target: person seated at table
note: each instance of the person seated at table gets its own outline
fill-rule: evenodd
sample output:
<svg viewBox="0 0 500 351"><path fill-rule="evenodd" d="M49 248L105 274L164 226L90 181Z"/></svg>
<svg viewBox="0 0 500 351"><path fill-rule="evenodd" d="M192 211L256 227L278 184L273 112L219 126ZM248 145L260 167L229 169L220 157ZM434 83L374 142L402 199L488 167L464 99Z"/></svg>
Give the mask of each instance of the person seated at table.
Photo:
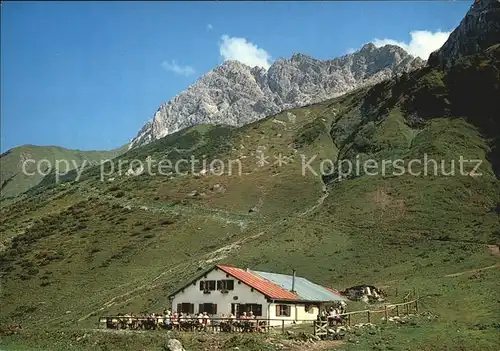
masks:
<svg viewBox="0 0 500 351"><path fill-rule="evenodd" d="M228 321L231 326L235 326L237 323L236 316L232 313L231 312L228 316Z"/></svg>
<svg viewBox="0 0 500 351"><path fill-rule="evenodd" d="M176 312L174 313L173 314L172 319L172 323L174 327L178 327L179 325L179 316L177 312Z"/></svg>
<svg viewBox="0 0 500 351"><path fill-rule="evenodd" d="M239 319L245 320L248 319L247 313L245 312L243 312Z"/></svg>
<svg viewBox="0 0 500 351"><path fill-rule="evenodd" d="M321 312L320 316L320 320L327 320L328 314L326 309L323 309Z"/></svg>
<svg viewBox="0 0 500 351"><path fill-rule="evenodd" d="M133 325L133 320L132 313L128 314L128 313L124 316L126 319L126 324L129 329L131 329Z"/></svg>
<svg viewBox="0 0 500 351"><path fill-rule="evenodd" d="M250 311L249 314L248 319L255 319L256 318L254 314L253 315L253 311Z"/></svg>
<svg viewBox="0 0 500 351"><path fill-rule="evenodd" d="M227 332L231 331L232 322L230 319L230 315L228 314L222 314L219 326L220 326L220 330L223 331Z"/></svg>
<svg viewBox="0 0 500 351"><path fill-rule="evenodd" d="M162 326L164 323L164 316L161 314L156 314L156 325L158 326Z"/></svg>
<svg viewBox="0 0 500 351"><path fill-rule="evenodd" d="M203 325L206 326L210 326L211 324L210 318L209 317L207 313L208 312L204 312L202 317L203 319Z"/></svg>
<svg viewBox="0 0 500 351"><path fill-rule="evenodd" d="M346 309L347 303L345 301L341 301L340 303L340 307L339 309L341 314L346 313Z"/></svg>
<svg viewBox="0 0 500 351"><path fill-rule="evenodd" d="M336 315L335 309L332 307L331 306L327 316L327 319L329 323L333 323L334 320Z"/></svg>
<svg viewBox="0 0 500 351"><path fill-rule="evenodd" d="M329 316L328 318L330 323L336 322L334 323L336 324L342 323L342 317L339 315L340 313L338 309L332 307L330 310Z"/></svg>
<svg viewBox="0 0 500 351"><path fill-rule="evenodd" d="M164 322L164 327L168 329L171 327L172 323L172 317L171 315L167 313L164 317L163 324Z"/></svg>

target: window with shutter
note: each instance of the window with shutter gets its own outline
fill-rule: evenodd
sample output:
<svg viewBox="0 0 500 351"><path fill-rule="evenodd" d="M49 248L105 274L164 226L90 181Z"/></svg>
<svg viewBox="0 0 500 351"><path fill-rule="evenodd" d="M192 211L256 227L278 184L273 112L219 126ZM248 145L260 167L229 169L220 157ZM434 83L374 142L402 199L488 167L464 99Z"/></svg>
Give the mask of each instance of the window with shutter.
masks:
<svg viewBox="0 0 500 351"><path fill-rule="evenodd" d="M207 280L203 281L200 281L200 290L203 291L211 291L216 290L216 281L214 280Z"/></svg>
<svg viewBox="0 0 500 351"><path fill-rule="evenodd" d="M234 290L234 280L230 279L226 279L228 280L221 280L217 281L217 290Z"/></svg>
<svg viewBox="0 0 500 351"><path fill-rule="evenodd" d="M205 304L199 304L199 312L197 313L202 313L206 312L208 314L217 314L217 304L207 303L203 303Z"/></svg>
<svg viewBox="0 0 500 351"><path fill-rule="evenodd" d="M256 308L254 312L255 316L262 316L262 305L258 304L255 305Z"/></svg>
<svg viewBox="0 0 500 351"><path fill-rule="evenodd" d="M194 311L194 304L188 303L177 304L178 308L178 313L193 313Z"/></svg>
<svg viewBox="0 0 500 351"><path fill-rule="evenodd" d="M262 316L262 305L260 304L245 304L244 307L243 306L245 313L246 311L248 315L249 312L252 312L254 316L258 317Z"/></svg>
<svg viewBox="0 0 500 351"><path fill-rule="evenodd" d="M208 285L208 289L211 290L216 290L216 281L214 280L210 280L212 281L207 281Z"/></svg>
<svg viewBox="0 0 500 351"><path fill-rule="evenodd" d="M291 306L289 305L276 305L276 316L290 317L291 315Z"/></svg>

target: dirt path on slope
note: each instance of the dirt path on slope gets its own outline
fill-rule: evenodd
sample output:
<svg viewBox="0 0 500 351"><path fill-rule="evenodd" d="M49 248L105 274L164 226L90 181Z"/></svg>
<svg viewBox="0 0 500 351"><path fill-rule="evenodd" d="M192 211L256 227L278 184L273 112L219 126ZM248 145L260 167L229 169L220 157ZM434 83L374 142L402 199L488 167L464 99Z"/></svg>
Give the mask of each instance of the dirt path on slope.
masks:
<svg viewBox="0 0 500 351"><path fill-rule="evenodd" d="M299 217L302 217L314 211L321 206L322 206L325 200L329 195L326 185L323 185L323 190L322 188L323 193L321 197L317 200L316 204L311 207L305 211L300 214L299 213Z"/></svg>
<svg viewBox="0 0 500 351"><path fill-rule="evenodd" d="M497 263L497 264L486 267L475 269L465 271L452 274L445 275L444 277L455 277L460 276L464 274L470 273L474 273L486 270L500 267L500 263Z"/></svg>
<svg viewBox="0 0 500 351"><path fill-rule="evenodd" d="M443 277L455 277L460 276L464 274L470 273L474 273L486 270L495 268L500 267L500 263L498 263L493 265L485 267L474 269L446 275ZM500 258L500 247L497 245L487 245L488 250L490 251L492 255L498 258Z"/></svg>

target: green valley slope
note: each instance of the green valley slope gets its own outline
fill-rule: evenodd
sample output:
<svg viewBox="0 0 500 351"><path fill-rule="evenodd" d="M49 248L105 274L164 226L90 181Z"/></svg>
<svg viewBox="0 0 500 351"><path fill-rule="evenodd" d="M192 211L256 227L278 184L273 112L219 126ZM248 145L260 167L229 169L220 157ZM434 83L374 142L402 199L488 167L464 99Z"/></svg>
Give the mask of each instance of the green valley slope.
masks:
<svg viewBox="0 0 500 351"><path fill-rule="evenodd" d="M59 165L61 173L80 167L83 165L89 166L97 164L102 160L113 158L126 151L126 146L108 151L87 151L73 150L55 146L46 146L24 145L9 150L0 156L1 167L0 168L0 195L3 200L14 197L26 191L40 183L46 174L50 174L51 170L56 166L56 160L60 161ZM66 164L63 160L67 160ZM23 170L23 163L24 167L25 173ZM41 162L41 160L48 160Z"/></svg>
<svg viewBox="0 0 500 351"><path fill-rule="evenodd" d="M0 324L19 322L28 329L70 330L94 327L97 316L121 312L161 310L168 304L167 294L195 273L217 262L285 273L297 268L298 274L338 289L365 282L386 288L393 302L402 298L394 292L417 290L422 308L439 316L436 320L368 336L361 341L365 349L443 350L450 349L495 350L500 306L496 292L500 288L499 259L487 247L500 244L499 124L500 108L500 49L497 45L481 55L465 58L446 71L428 68L329 101L284 112L238 129L209 126L190 128L121 155L103 168L94 167L80 179L33 188L30 198L1 208L0 265L2 280ZM322 160L342 161L399 160L407 167L412 159L423 160L424 156L444 163L449 173L452 159L456 164L455 175L423 175L424 165L415 163L411 174L393 175L394 167L388 164L385 174L371 175L365 170L340 177L337 168L324 177L318 174ZM189 157L224 160L225 174L193 174L188 163L181 166L186 175L159 175L158 167L133 177L119 171L120 160L177 160ZM459 157L481 161L477 176L458 174ZM227 174L229 163L241 166L241 173ZM96 348L83 340L76 344L83 349ZM470 173L475 165L467 163L463 170ZM279 155L286 157L281 165L276 162ZM472 274L467 271L490 267ZM312 166L304 171L304 160ZM23 338L11 342L22 344Z"/></svg>

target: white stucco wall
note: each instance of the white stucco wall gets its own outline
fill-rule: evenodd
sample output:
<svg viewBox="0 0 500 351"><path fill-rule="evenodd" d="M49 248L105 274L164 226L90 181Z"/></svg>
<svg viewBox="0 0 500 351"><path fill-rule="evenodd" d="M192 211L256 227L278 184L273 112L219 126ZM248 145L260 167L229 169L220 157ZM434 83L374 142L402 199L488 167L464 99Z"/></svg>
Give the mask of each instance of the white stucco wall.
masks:
<svg viewBox="0 0 500 351"><path fill-rule="evenodd" d="M305 311L305 304L288 304L284 302L277 302L275 303L271 303L269 307L270 309L270 319L274 319L285 320L285 324L296 323L301 323L301 321L308 320L312 321L317 319L318 312L318 308L313 306L310 313ZM291 313L289 317L281 316L276 315L276 305L287 305L291 306ZM270 325L281 325L281 321L271 321Z"/></svg>
<svg viewBox="0 0 500 351"><path fill-rule="evenodd" d="M294 322L296 320L295 315L296 317L296 305L283 302L284 303L273 303L269 304L269 319L271 319L270 324L271 326L276 325L280 325L283 323L282 322L278 320L285 320L285 324L289 324ZM277 316L276 313L276 306L278 305L289 305L291 308L289 317L283 316ZM278 319L277 321L273 321L273 319Z"/></svg>
<svg viewBox="0 0 500 351"><path fill-rule="evenodd" d="M175 312L179 303L190 303L194 304L194 311L198 314L199 304L206 303L210 303L217 304L217 314L213 317L221 317L222 314L229 314L231 311L231 303L238 303L242 304L253 303L262 305L262 318L267 318L267 309L268 303L264 295L256 290L252 292L250 287L244 283L238 284L238 281L231 276L227 277L225 272L218 270L213 270L207 274L206 278L203 277L196 281L194 285L190 285L180 292L176 294L172 302L172 310ZM228 279L234 279L234 290L230 290L225 295L219 291L215 290L209 294L205 294L199 289L200 280L225 280ZM233 298L237 296L237 301Z"/></svg>
<svg viewBox="0 0 500 351"><path fill-rule="evenodd" d="M317 307L311 307L308 312L306 312L305 307L305 305L301 304L296 306L297 310L296 311L297 319L298 321L305 320L316 320L319 313L319 308Z"/></svg>

